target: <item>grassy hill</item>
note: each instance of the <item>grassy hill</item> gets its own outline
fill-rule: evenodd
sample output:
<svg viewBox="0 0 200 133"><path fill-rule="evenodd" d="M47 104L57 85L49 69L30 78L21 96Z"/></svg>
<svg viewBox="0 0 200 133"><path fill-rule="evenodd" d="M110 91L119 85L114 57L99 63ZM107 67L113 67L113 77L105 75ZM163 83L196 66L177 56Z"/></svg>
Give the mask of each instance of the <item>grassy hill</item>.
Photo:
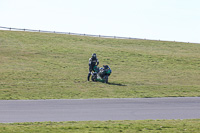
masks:
<svg viewBox="0 0 200 133"><path fill-rule="evenodd" d="M45 99L100 98L123 98L146 97L169 97L200 96L200 44L195 44L172 42L141 40L133 40L111 39L98 38L90 37L67 35L44 33L18 32L16 31L0 31L0 99ZM109 78L110 84L87 82L88 66L88 60L94 52L96 53L100 62L100 66L107 64L110 66L113 72Z"/></svg>
<svg viewBox="0 0 200 133"><path fill-rule="evenodd" d="M150 120L122 121L88 121L78 122L74 121L66 122L49 122L21 123L0 123L0 132L5 133L25 133L23 132L30 133L58 133L56 132L63 133L90 133L88 132L97 133L119 133L123 132L128 133L139 133L137 132L146 133L199 133L200 127L199 128L200 120L198 119L189 120L191 119L187 120Z"/></svg>

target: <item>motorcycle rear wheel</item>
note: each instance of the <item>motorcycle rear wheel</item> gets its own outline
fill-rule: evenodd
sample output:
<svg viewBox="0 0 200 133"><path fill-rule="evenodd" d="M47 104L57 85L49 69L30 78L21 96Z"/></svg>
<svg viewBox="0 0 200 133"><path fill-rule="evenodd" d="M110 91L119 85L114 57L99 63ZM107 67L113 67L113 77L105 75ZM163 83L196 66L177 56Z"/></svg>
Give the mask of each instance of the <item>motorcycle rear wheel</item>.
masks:
<svg viewBox="0 0 200 133"><path fill-rule="evenodd" d="M106 76L108 75L104 76L103 80L104 78L104 83L108 83L108 76Z"/></svg>

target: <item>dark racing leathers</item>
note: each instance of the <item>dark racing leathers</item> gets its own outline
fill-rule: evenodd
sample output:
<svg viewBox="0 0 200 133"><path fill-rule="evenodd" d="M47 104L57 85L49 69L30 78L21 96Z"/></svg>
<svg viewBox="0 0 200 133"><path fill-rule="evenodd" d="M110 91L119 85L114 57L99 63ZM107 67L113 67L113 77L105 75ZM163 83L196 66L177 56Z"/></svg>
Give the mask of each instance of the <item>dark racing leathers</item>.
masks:
<svg viewBox="0 0 200 133"><path fill-rule="evenodd" d="M95 66L99 64L99 62L97 58L90 58L89 61L89 71L87 80L89 81L91 74L92 71L95 71L93 70L94 66Z"/></svg>

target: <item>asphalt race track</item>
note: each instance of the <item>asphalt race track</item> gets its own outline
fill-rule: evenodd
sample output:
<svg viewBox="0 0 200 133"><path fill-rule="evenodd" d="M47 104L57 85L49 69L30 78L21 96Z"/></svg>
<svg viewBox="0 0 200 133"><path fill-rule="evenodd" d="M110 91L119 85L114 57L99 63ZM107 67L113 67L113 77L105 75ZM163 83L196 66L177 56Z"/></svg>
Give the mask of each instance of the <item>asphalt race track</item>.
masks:
<svg viewBox="0 0 200 133"><path fill-rule="evenodd" d="M121 99L89 99L59 100L0 100L0 123L15 122L31 122L54 121L83 121L98 120L102 121L107 120L133 120L156 119L200 119L200 97L180 97L178 98L143 98Z"/></svg>

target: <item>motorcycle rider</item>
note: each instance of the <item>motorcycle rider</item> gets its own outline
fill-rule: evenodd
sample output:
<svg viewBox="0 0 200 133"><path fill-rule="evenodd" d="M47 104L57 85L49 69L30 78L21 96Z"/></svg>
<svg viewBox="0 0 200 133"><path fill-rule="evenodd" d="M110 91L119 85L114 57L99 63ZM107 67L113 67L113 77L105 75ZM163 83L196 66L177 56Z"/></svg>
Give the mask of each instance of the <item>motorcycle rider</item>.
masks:
<svg viewBox="0 0 200 133"><path fill-rule="evenodd" d="M99 64L99 62L97 58L96 53L93 53L91 58L89 58L89 71L87 79L89 81L91 74L92 71L95 71L93 70L94 66L98 66Z"/></svg>

